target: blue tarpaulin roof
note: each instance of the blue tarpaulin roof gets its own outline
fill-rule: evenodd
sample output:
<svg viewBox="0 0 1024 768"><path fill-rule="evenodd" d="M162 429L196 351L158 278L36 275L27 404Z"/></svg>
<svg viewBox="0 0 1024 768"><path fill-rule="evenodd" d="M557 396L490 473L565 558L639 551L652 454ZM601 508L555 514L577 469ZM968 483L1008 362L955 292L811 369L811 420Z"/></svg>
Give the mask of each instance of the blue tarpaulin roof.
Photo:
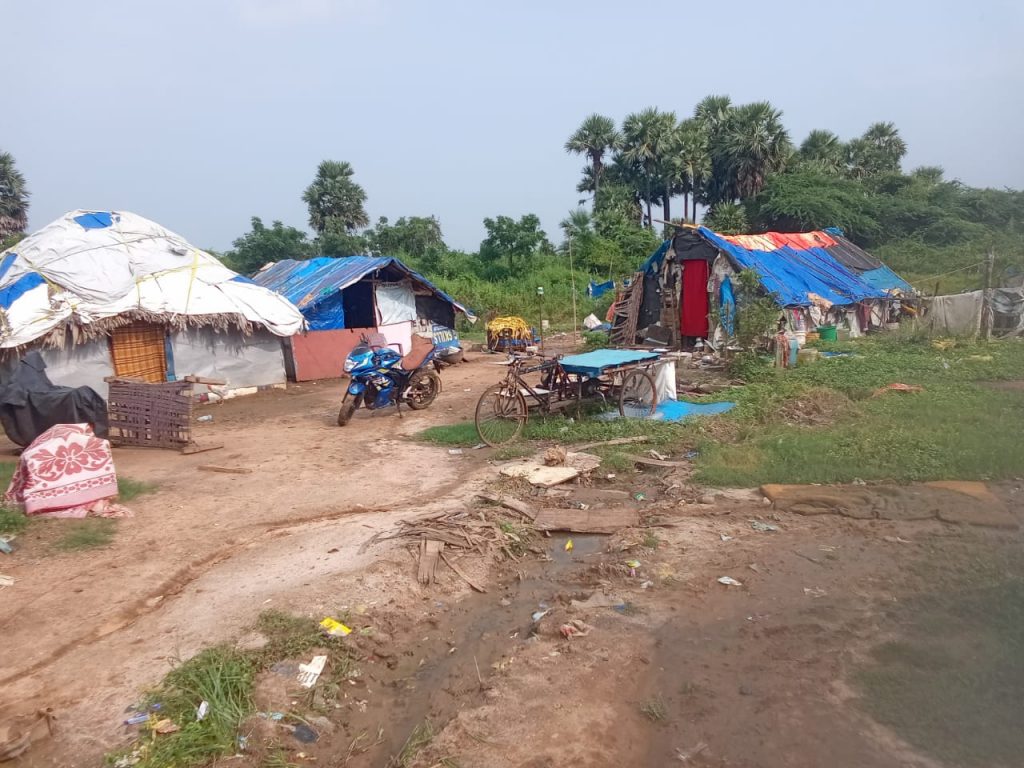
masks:
<svg viewBox="0 0 1024 768"><path fill-rule="evenodd" d="M782 306L810 306L817 296L835 305L849 305L863 300L884 299L895 293L913 293L913 288L889 269L844 237L839 229L799 233L768 233L745 235L721 235L705 227L690 230L699 238L726 256L736 269L751 269L759 275L762 287ZM667 241L645 261L643 269L649 272L658 271L671 243Z"/></svg>
<svg viewBox="0 0 1024 768"><path fill-rule="evenodd" d="M315 317L327 309L324 305L329 302L336 303L342 290L356 283L364 277L384 268L393 267L429 289L440 299L449 303L472 320L476 317L465 307L394 257L349 256L340 258L322 257L302 261L294 260L285 260L269 265L254 276L255 283L284 295L310 320L310 328L314 330L330 327L313 321Z"/></svg>

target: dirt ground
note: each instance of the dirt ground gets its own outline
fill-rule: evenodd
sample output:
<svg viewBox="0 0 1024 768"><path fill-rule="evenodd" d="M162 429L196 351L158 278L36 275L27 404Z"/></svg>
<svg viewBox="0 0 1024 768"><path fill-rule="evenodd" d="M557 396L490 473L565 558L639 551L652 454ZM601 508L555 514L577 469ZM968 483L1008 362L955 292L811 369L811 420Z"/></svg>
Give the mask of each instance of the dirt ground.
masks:
<svg viewBox="0 0 1024 768"><path fill-rule="evenodd" d="M1021 547L1018 531L953 526L935 520L889 521L776 513L754 493L719 494L712 504L688 504L671 491L686 483L686 471L655 469L624 481L596 480L578 493L600 503L602 490L649 489L648 501L614 501L653 512L656 527L605 536L580 536L552 535L539 541L540 555L500 564L464 556L461 567L488 590L480 595L447 568L431 588L416 583L416 552L401 541L369 541L405 518L473 506L472 494L496 480L490 448L458 453L408 439L424 427L469 419L479 393L501 375L492 358L478 355L443 374L444 392L427 412L358 414L347 428L334 426L340 382L305 384L205 408L214 421L195 425L200 441L225 443L222 450L188 456L159 451L116 449L118 474L158 486L130 504L136 516L120 520L112 546L81 552L58 552L50 545L64 520L34 524L20 540L20 551L0 563L16 584L0 590L0 718L51 706L60 715L60 732L11 764L17 766L92 766L133 735L122 723L126 710L176 662L204 648L246 636L260 612L271 608L312 617L345 614L376 630L377 646L313 744L283 741L288 749L322 765L383 766L396 757L415 728L430 721L433 737L402 765L514 766L939 766L866 715L850 682L850 670L894 630L891 607L927 588L927 562L968 563L981 552ZM995 490L1019 521L1023 494L1009 485ZM251 468L245 476L199 471L204 463ZM574 618L590 628L585 636L565 639L559 629ZM779 531L755 531L750 521L767 521ZM260 764L243 753L234 765ZM727 575L741 586L718 583Z"/></svg>

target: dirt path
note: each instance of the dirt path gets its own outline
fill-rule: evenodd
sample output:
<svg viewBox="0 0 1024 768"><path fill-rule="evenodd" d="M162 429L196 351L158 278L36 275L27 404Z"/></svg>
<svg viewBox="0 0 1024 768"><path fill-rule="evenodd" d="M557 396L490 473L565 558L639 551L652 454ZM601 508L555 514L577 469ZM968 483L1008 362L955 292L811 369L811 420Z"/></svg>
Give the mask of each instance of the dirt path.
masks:
<svg viewBox="0 0 1024 768"><path fill-rule="evenodd" d="M467 419L480 391L497 377L487 357L445 372L445 391L434 408L402 418L361 414L345 430L333 426L337 384L307 385L209 408L215 421L197 428L227 449L188 457L163 452L117 451L115 459L122 475L159 484L159 490L132 503L137 516L121 521L111 548L58 554L48 545L61 521L33 525L16 557L2 563L17 585L0 591L0 717L49 705L61 713L62 734L33 748L15 767L92 765L134 733L120 725L128 708L175 663L210 645L236 640L269 608L303 616L350 615L372 631L358 647L369 648L312 746L275 732L273 741L320 764L370 768L389 764L415 729L431 722L435 735L402 766L514 767L679 765L761 768L848 765L883 768L939 766L866 716L850 674L877 643L896 634L904 601L935 588L937 569L970 573L990 553L1020 550L1020 532L959 527L932 520L867 520L775 513L746 493L727 494L712 505L687 504L651 491L646 502L614 502L657 511L662 526L608 536L573 536L575 548L567 553L565 534L539 540L540 555L497 566L466 556L461 566L489 590L479 595L446 568L431 588L417 584L414 549L396 541L368 542L403 517L472 506L472 491L495 478L487 450L456 454L406 439L425 426ZM668 489L676 479L657 468L628 480L636 489ZM258 696L260 708L285 710L296 704L282 679L276 699ZM252 475L208 474L196 469L205 462L250 467ZM565 639L561 628L575 618L589 629L584 637ZM609 504L598 484L577 494L591 504ZM1012 514L1024 520L1020 494L1006 492ZM258 768L259 756L246 753L231 765ZM779 531L756 531L750 520L769 520ZM743 586L720 585L722 575Z"/></svg>
<svg viewBox="0 0 1024 768"><path fill-rule="evenodd" d="M114 723L139 686L159 680L172 657L187 657L205 645L234 637L261 609L278 597L282 608L315 579L365 568L371 559L355 553L362 541L391 524L395 515L417 514L465 483L485 461L475 454L451 456L446 450L403 439L431 425L450 422L470 412L480 391L496 377L488 357L444 371L445 390L433 408L405 414L360 412L344 430L334 425L339 393L338 382L306 384L204 408L215 420L195 425L198 438L205 442L226 444L221 450L184 457L167 451L119 449L114 452L119 475L156 484L157 490L131 502L135 517L120 520L114 545L104 549L60 554L49 545L65 521L37 522L22 539L18 556L4 559L4 572L16 578L16 586L0 591L0 627L4 648L0 661L0 716L50 705L63 713L71 743L108 744L117 732L94 727L99 722ZM236 475L198 471L203 463L251 468L254 474Z"/></svg>

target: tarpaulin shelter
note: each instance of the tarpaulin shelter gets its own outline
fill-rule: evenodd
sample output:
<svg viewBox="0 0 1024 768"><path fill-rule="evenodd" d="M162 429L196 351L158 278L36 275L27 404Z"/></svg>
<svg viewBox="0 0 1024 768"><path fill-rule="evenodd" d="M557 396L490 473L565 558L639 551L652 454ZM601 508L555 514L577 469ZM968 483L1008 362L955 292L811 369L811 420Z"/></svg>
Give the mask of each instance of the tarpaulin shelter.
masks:
<svg viewBox="0 0 1024 768"><path fill-rule="evenodd" d="M321 257L303 261L286 260L267 265L253 277L257 284L280 294L296 305L307 320L308 332L290 339L288 357L289 375L298 381L340 377L345 358L363 334L379 333L403 355L411 349L412 335L417 332L432 335L439 345L458 341L454 331L456 313L462 313L472 321L476 318L467 308L436 287L425 277L393 257L348 256L339 258Z"/></svg>
<svg viewBox="0 0 1024 768"><path fill-rule="evenodd" d="M45 361L47 374L55 385L90 387L103 395L108 391L104 378L114 375L158 382L191 375L227 381L227 390L237 391L286 381L281 339L300 331L304 321L300 312L284 298L225 267L219 260L189 244L184 238L143 217L127 212L78 210L70 212L0 254L0 350L6 379L24 353L37 348Z"/></svg>
<svg viewBox="0 0 1024 768"><path fill-rule="evenodd" d="M801 330L830 323L848 324L854 334L887 323L893 303L914 294L912 287L875 258L845 238L838 229L796 233L769 233L741 235L722 235L704 227L682 227L650 256L641 269L643 298L638 301L635 326L638 337L652 324L670 328L675 342L708 337L716 330L709 325L713 306L731 324L736 273L748 269L756 273L764 293L772 297Z"/></svg>

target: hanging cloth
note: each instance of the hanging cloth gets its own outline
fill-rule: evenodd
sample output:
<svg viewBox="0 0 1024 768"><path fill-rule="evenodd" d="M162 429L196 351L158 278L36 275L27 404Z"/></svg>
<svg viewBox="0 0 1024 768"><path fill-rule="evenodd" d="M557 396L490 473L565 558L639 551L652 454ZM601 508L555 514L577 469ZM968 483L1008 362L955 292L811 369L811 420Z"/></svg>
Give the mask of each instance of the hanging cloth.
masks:
<svg viewBox="0 0 1024 768"><path fill-rule="evenodd" d="M691 259L683 261L680 316L680 332L682 336L704 338L708 336L708 312L709 306L707 286L710 271L708 262L703 259Z"/></svg>

